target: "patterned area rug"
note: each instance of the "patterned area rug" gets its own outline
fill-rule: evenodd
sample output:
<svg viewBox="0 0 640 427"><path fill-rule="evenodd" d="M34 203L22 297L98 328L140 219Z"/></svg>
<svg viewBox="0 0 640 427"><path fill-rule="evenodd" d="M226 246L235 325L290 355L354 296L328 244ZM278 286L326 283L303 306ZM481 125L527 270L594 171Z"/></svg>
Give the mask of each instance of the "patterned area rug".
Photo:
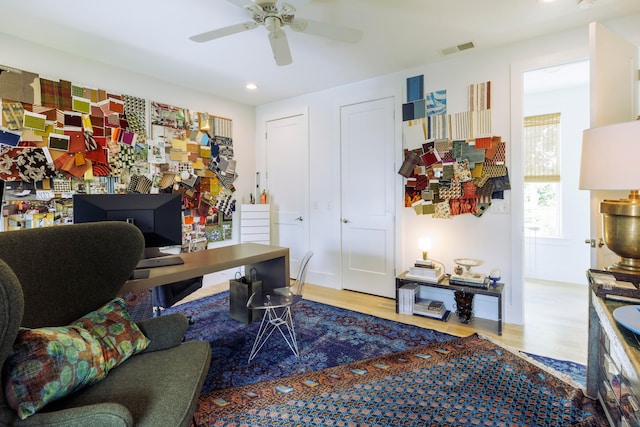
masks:
<svg viewBox="0 0 640 427"><path fill-rule="evenodd" d="M525 353L526 355L548 367L549 367L569 376L573 380L577 382L582 388L586 388L586 366L572 361L560 360L548 357Z"/></svg>
<svg viewBox="0 0 640 427"><path fill-rule="evenodd" d="M457 338L389 355L377 357L300 375L202 394L196 418L198 426L316 426L320 425L369 426L403 425L409 426L603 426L608 424L597 402L585 397L580 388L557 377L542 366L476 335L464 338Z"/></svg>
<svg viewBox="0 0 640 427"><path fill-rule="evenodd" d="M273 336L253 361L249 365L248 357L259 326L259 321L246 325L229 317L229 292L225 292L167 309L167 313L179 311L192 316L195 322L186 333L186 339L201 339L211 342L212 361L202 392L217 390L306 373L438 342L454 339L453 335L387 320L306 300L296 306L293 313L301 358L296 358L280 336Z"/></svg>

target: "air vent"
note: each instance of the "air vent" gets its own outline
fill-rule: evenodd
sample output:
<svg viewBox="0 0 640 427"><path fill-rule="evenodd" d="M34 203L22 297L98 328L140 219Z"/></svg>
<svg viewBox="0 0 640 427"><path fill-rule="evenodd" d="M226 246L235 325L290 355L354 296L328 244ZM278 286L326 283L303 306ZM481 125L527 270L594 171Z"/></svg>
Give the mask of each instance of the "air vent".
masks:
<svg viewBox="0 0 640 427"><path fill-rule="evenodd" d="M443 49L440 51L442 55L448 55L460 52L466 50L470 49L475 48L475 44L472 42L467 42L455 46Z"/></svg>

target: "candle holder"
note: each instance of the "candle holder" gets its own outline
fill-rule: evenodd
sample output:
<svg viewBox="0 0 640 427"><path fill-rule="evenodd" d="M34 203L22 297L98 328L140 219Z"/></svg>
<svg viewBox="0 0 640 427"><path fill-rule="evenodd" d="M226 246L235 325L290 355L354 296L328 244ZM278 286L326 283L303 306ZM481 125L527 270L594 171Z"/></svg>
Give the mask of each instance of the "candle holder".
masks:
<svg viewBox="0 0 640 427"><path fill-rule="evenodd" d="M499 269L492 269L489 275L489 278L491 282L490 285L493 287L497 287L497 284L498 282L501 278Z"/></svg>

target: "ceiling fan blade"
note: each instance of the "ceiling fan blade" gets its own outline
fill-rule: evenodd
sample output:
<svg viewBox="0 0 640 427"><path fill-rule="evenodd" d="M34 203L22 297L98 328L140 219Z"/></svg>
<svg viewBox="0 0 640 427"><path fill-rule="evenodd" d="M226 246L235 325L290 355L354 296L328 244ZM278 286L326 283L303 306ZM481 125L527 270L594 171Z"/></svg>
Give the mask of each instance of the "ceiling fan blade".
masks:
<svg viewBox="0 0 640 427"><path fill-rule="evenodd" d="M307 4L312 0L288 0L284 1L278 1L277 5L278 9L281 9L283 4L287 4L293 7L294 11L299 9ZM233 0L228 0L231 1ZM237 0L240 1L242 0Z"/></svg>
<svg viewBox="0 0 640 427"><path fill-rule="evenodd" d="M301 18L295 18L289 25L292 30L344 42L355 43L361 40L363 34L361 30L345 27L335 25Z"/></svg>
<svg viewBox="0 0 640 427"><path fill-rule="evenodd" d="M277 28L277 30L269 32L269 39L273 53L275 61L278 66L282 66L287 65L292 63L292 58L286 34L283 30Z"/></svg>
<svg viewBox="0 0 640 427"><path fill-rule="evenodd" d="M199 34L189 37L189 39L195 42L206 42L218 38L238 33L244 31L250 30L256 28L258 24L254 22L250 21L248 22L240 23L210 31Z"/></svg>
<svg viewBox="0 0 640 427"><path fill-rule="evenodd" d="M227 0L231 3L241 8L249 7L253 7L255 4L253 1L249 0Z"/></svg>

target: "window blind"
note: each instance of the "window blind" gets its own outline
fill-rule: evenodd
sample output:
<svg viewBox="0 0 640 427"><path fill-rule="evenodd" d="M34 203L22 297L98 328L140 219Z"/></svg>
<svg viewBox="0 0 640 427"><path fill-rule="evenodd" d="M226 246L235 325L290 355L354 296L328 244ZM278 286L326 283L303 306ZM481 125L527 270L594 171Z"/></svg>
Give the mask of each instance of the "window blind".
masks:
<svg viewBox="0 0 640 427"><path fill-rule="evenodd" d="M524 117L524 139L525 165L524 178L525 182L560 182L560 112L540 115L530 116Z"/></svg>

